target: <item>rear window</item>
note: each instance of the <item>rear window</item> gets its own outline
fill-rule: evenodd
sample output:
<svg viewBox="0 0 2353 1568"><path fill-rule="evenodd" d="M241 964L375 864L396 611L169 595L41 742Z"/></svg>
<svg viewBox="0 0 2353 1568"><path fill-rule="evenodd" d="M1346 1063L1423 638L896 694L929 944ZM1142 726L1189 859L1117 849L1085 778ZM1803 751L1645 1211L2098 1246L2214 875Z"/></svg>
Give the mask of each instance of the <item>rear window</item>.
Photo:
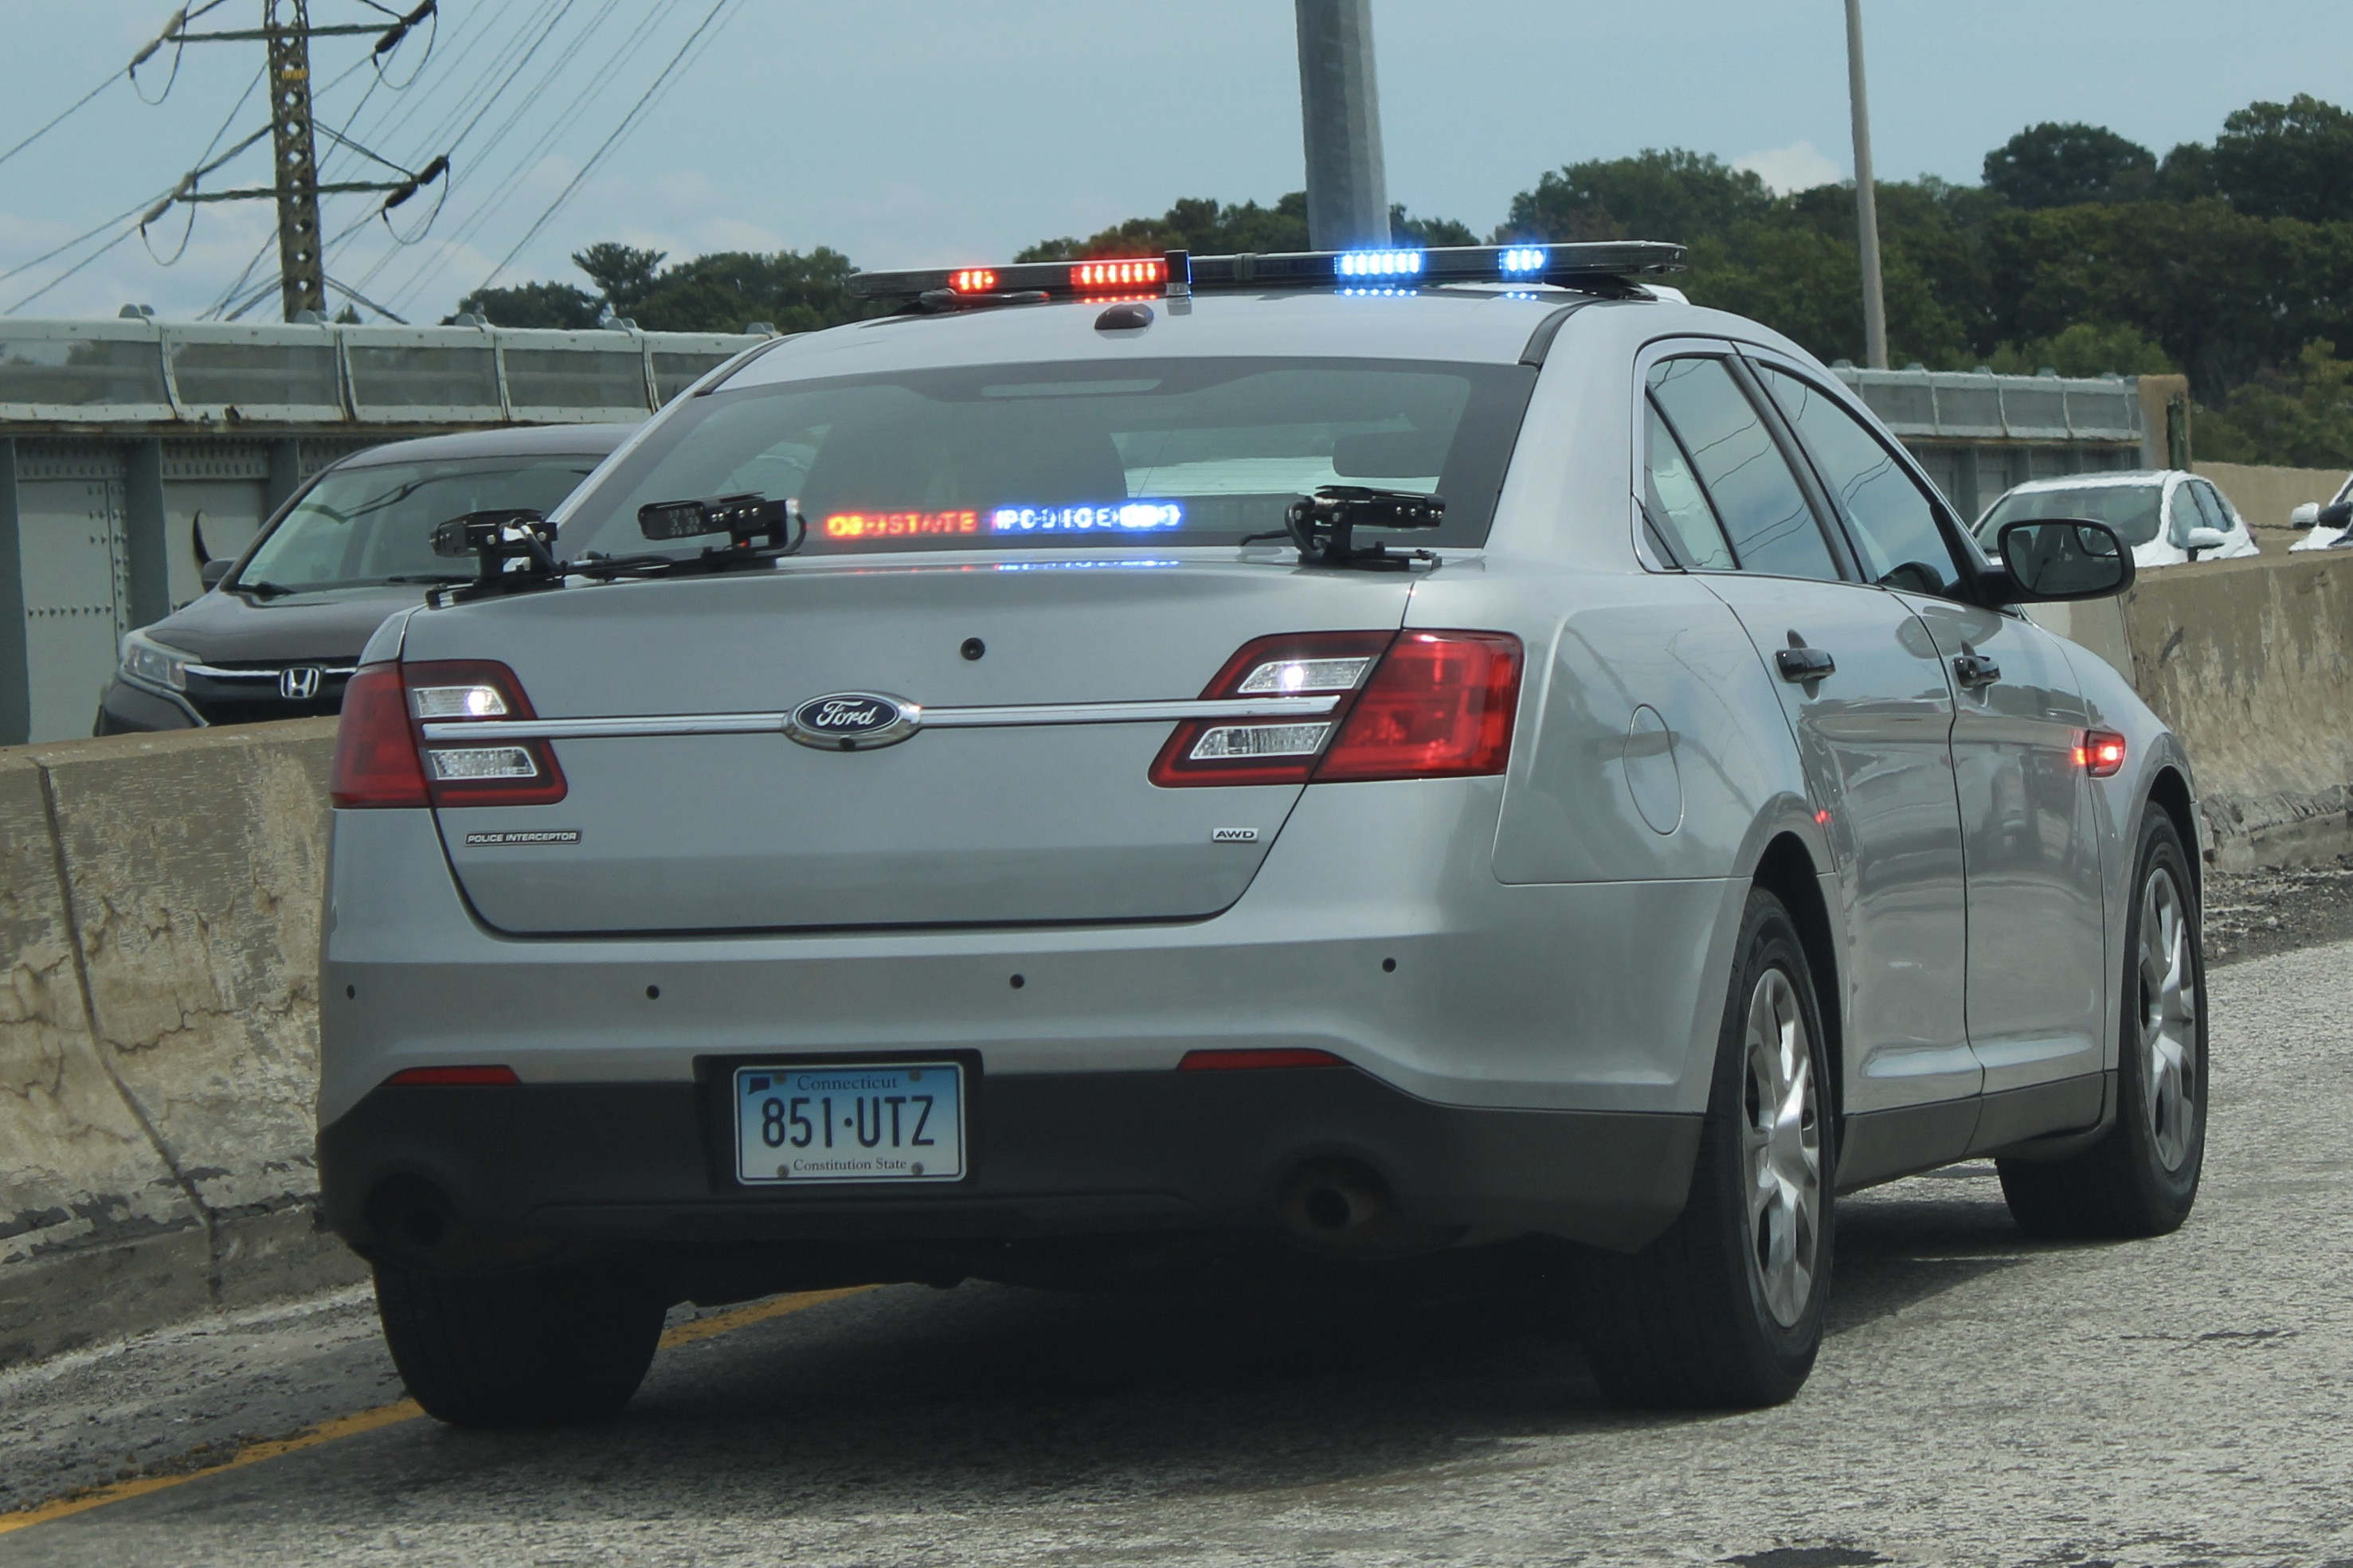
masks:
<svg viewBox="0 0 2353 1568"><path fill-rule="evenodd" d="M311 590L378 584L394 581L465 581L472 576L467 563L434 555L430 540L436 525L472 510L512 509L552 511L602 459L590 454L366 464L332 470L321 478L259 545L237 576L239 585Z"/></svg>
<svg viewBox="0 0 2353 1568"><path fill-rule="evenodd" d="M1999 531L2010 522L2050 519L2078 519L2104 522L2114 528L2126 545L2139 545L2155 540L2159 531L2161 486L2135 484L2079 487L2007 494L1989 510L1977 531L1980 542L1989 552L1996 552Z"/></svg>
<svg viewBox="0 0 2353 1568"><path fill-rule="evenodd" d="M1324 485L1350 484L1441 494L1449 504L1444 529L1414 536L1416 543L1482 544L1535 375L1532 368L1418 362L1184 359L929 370L725 391L693 399L580 504L563 528L568 553L641 553L649 548L636 523L641 505L745 493L796 500L808 525L806 554L914 550L1226 544L1281 530L1289 502ZM670 547L691 554L702 541Z"/></svg>

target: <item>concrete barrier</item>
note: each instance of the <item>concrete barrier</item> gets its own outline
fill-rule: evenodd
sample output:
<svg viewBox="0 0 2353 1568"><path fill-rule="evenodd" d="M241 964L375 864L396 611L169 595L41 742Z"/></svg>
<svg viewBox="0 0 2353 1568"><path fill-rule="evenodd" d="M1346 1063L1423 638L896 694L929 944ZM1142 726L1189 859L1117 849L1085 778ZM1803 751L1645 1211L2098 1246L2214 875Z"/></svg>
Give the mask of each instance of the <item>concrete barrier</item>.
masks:
<svg viewBox="0 0 2353 1568"><path fill-rule="evenodd" d="M311 721L0 750L0 936L12 988L0 1005L0 1365L188 1315L360 1279L358 1260L315 1227L312 1103L317 1074L315 956L326 844L325 782L334 723Z"/></svg>
<svg viewBox="0 0 2353 1568"><path fill-rule="evenodd" d="M2287 518L2295 507L2307 501L2324 504L2332 499L2348 476L2341 470L2256 466L2199 461L2195 472L2210 479L2222 490L2267 550L2275 547L2274 542L2300 536L2302 531L2290 529Z"/></svg>
<svg viewBox="0 0 2353 1568"><path fill-rule="evenodd" d="M2115 661L2103 613L2116 616L2135 689L2180 733L2192 761L2219 866L2308 862L2353 849L2353 552L2279 553L2149 572L2119 602L2075 607L2091 635L2077 637Z"/></svg>

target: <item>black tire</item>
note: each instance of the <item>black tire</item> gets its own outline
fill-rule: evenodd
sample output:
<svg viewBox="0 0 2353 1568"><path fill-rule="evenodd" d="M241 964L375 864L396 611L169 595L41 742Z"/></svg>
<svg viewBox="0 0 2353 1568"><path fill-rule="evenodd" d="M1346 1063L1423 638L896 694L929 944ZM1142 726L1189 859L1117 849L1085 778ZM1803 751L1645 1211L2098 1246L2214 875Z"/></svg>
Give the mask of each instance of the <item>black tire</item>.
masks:
<svg viewBox="0 0 2353 1568"><path fill-rule="evenodd" d="M2072 1238L2137 1238L2170 1233L2183 1224L2195 1203L2201 1170L2210 1083L2200 913L2187 854L2176 826L2163 810L2152 809L2140 832L2126 934L2116 1121L2100 1142L2063 1161L1997 1160L2006 1202L2018 1225L2032 1235ZM2142 948L2152 913L2158 917L2157 947L2169 956L2154 966ZM2168 897L2178 936L2178 958L2164 930Z"/></svg>
<svg viewBox="0 0 2353 1568"><path fill-rule="evenodd" d="M1605 1395L1620 1404L1653 1407L1755 1407L1785 1402L1801 1388L1819 1352L1833 1256L1834 1143L1829 1113L1831 1083L1815 990L1797 930L1778 899L1758 889L1747 900L1689 1198L1672 1227L1638 1254L1590 1256L1579 1277L1578 1327L1592 1370ZM1811 1220L1803 1203L1750 1215L1752 1132L1759 1097L1749 1048L1751 1010L1762 995L1803 1032L1780 1059L1802 1062L1810 1085L1794 1136L1801 1163L1811 1138ZM1801 1296L1796 1296L1788 1266L1769 1271L1758 1260L1760 1244L1769 1246L1778 1211L1791 1263L1805 1273Z"/></svg>
<svg viewBox="0 0 2353 1568"><path fill-rule="evenodd" d="M605 1275L584 1269L552 1270L482 1279L449 1278L378 1265L375 1273L380 1321L396 1367L411 1395L436 1419L460 1426L528 1426L596 1419L617 1412L633 1394L648 1370L661 1332L665 1310L658 1300Z"/></svg>

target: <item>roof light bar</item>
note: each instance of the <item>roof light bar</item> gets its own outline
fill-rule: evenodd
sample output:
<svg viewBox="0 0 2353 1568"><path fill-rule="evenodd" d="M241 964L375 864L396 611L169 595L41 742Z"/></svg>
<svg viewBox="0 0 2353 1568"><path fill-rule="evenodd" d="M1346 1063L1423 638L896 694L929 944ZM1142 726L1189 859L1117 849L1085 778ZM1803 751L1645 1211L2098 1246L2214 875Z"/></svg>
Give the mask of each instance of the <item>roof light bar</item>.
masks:
<svg viewBox="0 0 2353 1568"><path fill-rule="evenodd" d="M1372 277L1384 278L1418 277L1423 272L1425 252L1419 250L1363 250L1342 252L1335 257L1334 269L1337 276L1353 279Z"/></svg>
<svg viewBox="0 0 2353 1568"><path fill-rule="evenodd" d="M1491 246L1198 256L1176 249L1159 258L1099 258L967 268L856 273L849 281L851 292L864 297L913 301L920 308L954 309L982 302L1015 302L1011 297L1101 299L1103 292L1164 289L1173 298L1203 289L1315 288L1360 284L1430 286L1477 283L1549 284L1594 290L1627 293L1640 279L1684 270L1685 247L1655 240L1572 244Z"/></svg>

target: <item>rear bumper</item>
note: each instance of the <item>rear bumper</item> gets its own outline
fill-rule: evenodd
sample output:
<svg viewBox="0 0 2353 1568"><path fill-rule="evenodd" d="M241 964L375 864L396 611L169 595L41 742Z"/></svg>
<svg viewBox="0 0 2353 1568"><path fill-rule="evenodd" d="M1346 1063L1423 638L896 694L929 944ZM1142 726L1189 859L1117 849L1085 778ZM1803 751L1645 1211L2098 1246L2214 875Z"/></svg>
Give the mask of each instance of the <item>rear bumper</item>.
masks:
<svg viewBox="0 0 2353 1568"><path fill-rule="evenodd" d="M1292 1238L1377 1256L1535 1233L1626 1250L1647 1243L1681 1211L1698 1141L1696 1115L1452 1108L1418 1100L1351 1068L1214 1072L1097 1072L968 1076L968 1177L951 1188L744 1187L733 1181L724 1069L704 1062L696 1083L526 1084L498 1088L379 1087L321 1132L319 1149L326 1221L359 1250L453 1271L499 1269L571 1258L807 1254L829 1259L818 1272L838 1281L989 1273L995 1251L1025 1244L1213 1235L1282 1239L1286 1194L1311 1163L1371 1172L1392 1203L1384 1225L1339 1239L1289 1226Z"/></svg>

